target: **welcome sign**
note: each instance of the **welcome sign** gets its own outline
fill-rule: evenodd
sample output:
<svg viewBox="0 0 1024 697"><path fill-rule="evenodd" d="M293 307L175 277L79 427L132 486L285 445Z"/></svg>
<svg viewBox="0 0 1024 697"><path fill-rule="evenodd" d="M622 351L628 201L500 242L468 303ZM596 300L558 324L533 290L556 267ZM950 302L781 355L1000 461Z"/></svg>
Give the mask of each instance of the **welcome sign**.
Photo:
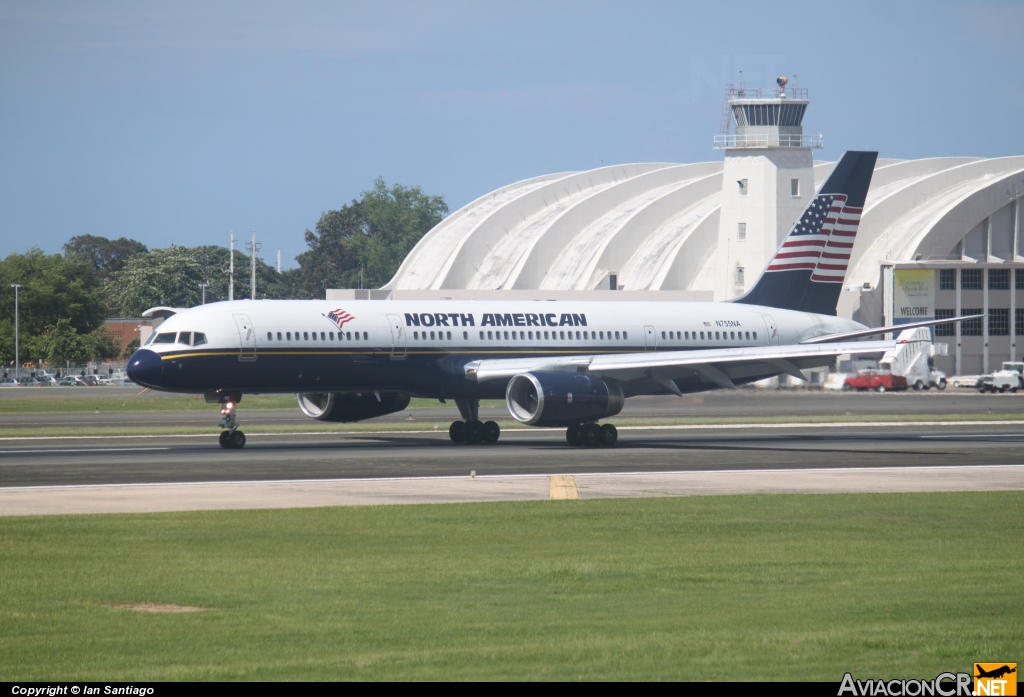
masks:
<svg viewBox="0 0 1024 697"><path fill-rule="evenodd" d="M935 270L907 269L895 269L894 273L893 324L905 324L913 321L930 319L934 319L935 291Z"/></svg>

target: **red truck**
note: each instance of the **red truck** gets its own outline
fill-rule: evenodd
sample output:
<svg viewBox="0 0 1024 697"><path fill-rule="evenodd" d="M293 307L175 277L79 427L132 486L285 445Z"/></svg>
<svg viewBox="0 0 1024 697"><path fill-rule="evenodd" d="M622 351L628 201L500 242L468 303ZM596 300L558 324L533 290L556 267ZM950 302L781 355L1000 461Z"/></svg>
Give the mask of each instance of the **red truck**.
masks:
<svg viewBox="0 0 1024 697"><path fill-rule="evenodd" d="M906 378L887 372L872 370L862 370L855 376L846 377L843 387L843 391L850 391L854 389L860 391L873 390L877 392L896 391L906 390L908 386Z"/></svg>

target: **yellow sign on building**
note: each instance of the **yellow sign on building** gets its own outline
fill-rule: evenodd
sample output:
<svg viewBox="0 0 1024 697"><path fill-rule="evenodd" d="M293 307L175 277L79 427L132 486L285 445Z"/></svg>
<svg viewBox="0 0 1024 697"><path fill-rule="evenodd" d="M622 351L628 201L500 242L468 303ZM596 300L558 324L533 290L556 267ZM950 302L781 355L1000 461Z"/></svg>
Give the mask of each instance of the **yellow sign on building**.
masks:
<svg viewBox="0 0 1024 697"><path fill-rule="evenodd" d="M930 269L925 270L917 269L894 269L894 275L893 316L894 324L899 324L914 320L918 320L934 318L935 294L935 271Z"/></svg>

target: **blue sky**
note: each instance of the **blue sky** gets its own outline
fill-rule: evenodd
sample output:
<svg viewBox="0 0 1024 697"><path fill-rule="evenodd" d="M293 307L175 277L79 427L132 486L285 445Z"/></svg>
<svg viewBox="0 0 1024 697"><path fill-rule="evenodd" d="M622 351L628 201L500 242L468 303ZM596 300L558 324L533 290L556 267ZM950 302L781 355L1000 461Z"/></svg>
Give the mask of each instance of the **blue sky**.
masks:
<svg viewBox="0 0 1024 697"><path fill-rule="evenodd" d="M720 158L710 144L719 127L723 90L743 69L747 86L769 86L777 74L795 75L812 99L804 131L824 133L826 147L817 157L832 160L845 149L878 149L884 157L916 158L953 155L992 157L1024 154L1024 3L866 2L823 3L541 2L186 2L3 2L0 11L0 257L35 246L54 253L73 234L133 237L151 246L219 244L256 228L268 263L280 248L286 268L304 248L303 234L326 211L356 198L379 176L444 196L452 211L497 187L535 175L637 161L698 162Z"/></svg>

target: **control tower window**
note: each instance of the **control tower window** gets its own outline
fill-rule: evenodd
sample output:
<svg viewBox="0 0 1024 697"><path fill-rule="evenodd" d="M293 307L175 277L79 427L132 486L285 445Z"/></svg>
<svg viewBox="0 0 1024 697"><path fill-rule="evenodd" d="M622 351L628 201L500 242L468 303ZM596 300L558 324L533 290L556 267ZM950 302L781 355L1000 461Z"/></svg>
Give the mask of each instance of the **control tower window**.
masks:
<svg viewBox="0 0 1024 697"><path fill-rule="evenodd" d="M748 179L742 179L737 181L740 196L746 196L748 193Z"/></svg>
<svg viewBox="0 0 1024 697"><path fill-rule="evenodd" d="M800 192L799 179L795 178L791 180L791 195L794 197L800 197Z"/></svg>
<svg viewBox="0 0 1024 697"><path fill-rule="evenodd" d="M737 229L737 240L742 241L746 240L746 222L739 222Z"/></svg>

